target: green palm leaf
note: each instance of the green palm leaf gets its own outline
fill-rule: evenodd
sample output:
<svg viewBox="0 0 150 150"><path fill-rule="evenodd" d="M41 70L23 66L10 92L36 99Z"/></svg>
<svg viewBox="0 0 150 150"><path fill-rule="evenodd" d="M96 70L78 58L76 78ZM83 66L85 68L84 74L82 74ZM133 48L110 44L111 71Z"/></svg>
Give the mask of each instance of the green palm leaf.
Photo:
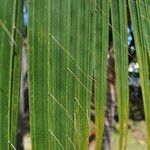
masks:
<svg viewBox="0 0 150 150"><path fill-rule="evenodd" d="M12 73L12 77L11 94L11 99L10 108L11 112L10 117L10 127L11 133L10 138L12 149L14 149L13 146L14 145L16 145L16 138L18 123L18 115L19 105L20 93L20 89L21 71L21 61L22 43L23 39L22 34L23 29L22 22L22 12L23 4L22 6L23 2L18 0L14 6L14 9L16 9L16 17L14 31L14 38L16 43L16 47L15 45L13 55Z"/></svg>
<svg viewBox="0 0 150 150"><path fill-rule="evenodd" d="M95 54L94 60L95 84L95 95L96 93L95 101L96 121L96 150L101 149L102 139L103 135L104 123L104 114L105 108L106 92L106 88L107 82L106 78L107 70L107 59L108 45L109 21L109 0L104 1L98 0L94 1L93 2L94 9L93 7L94 14L93 18L94 26L94 36L93 34L94 40L94 45L93 49Z"/></svg>
<svg viewBox="0 0 150 150"><path fill-rule="evenodd" d="M88 143L89 123L89 113L88 115L89 110L90 98L91 93L90 89L91 79L87 76L91 74L91 68L89 68L91 59L90 54L90 50L89 52L90 47L90 43L89 39L90 35L90 1L78 0L77 15L78 13L77 24L77 46L76 50L77 56L76 55L77 61L77 65L79 66L77 70L77 79L76 77L77 89L76 95L77 109L76 114L77 118L78 144L78 149L82 150L83 149L87 149L88 147Z"/></svg>
<svg viewBox="0 0 150 150"><path fill-rule="evenodd" d="M150 96L149 75L148 55L149 51L149 46L147 34L149 34L149 28L150 26L149 19L147 23L147 20L146 22L144 17L143 19L143 15L148 15L149 13L149 12L147 8L150 5L143 5L144 3L146 4L145 1L139 1L133 0L135 1L128 1L131 15L131 18L133 26L133 30L134 34L135 42L137 57L139 65L140 71L140 76L142 92L144 105L145 115L147 128L148 142L148 149L150 149L150 123L149 125L150 119L150 111L149 107L150 103Z"/></svg>
<svg viewBox="0 0 150 150"><path fill-rule="evenodd" d="M66 141L68 138L72 140L72 136L71 138L66 127L67 125L66 120L72 119L72 115L71 115L69 110L66 109L67 102L66 98L67 98L66 94L67 86L66 88L67 66L67 56L68 37L70 36L67 36L68 32L68 21L69 15L68 17L67 13L69 10L68 6L69 4L66 0L62 2L59 0L54 1L52 0L51 2L51 6L49 12L50 12L49 17L50 20L49 25L50 25L49 32L49 40L50 44L49 51L49 71L50 71L49 75L51 83L49 81L49 91L50 95L49 100L49 104L50 108L49 109L50 119L49 123L50 139L51 141L49 146L55 149L66 149ZM68 147L68 142L67 145Z"/></svg>
<svg viewBox="0 0 150 150"><path fill-rule="evenodd" d="M128 67L127 29L127 14L126 1L103 1L95 0L89 1L79 0L75 1L71 0L66 0L62 1L58 0L46 0L37 2L33 1L28 2L29 11L28 40L29 76L30 104L31 122L32 144L33 149L87 149L88 145L89 115L89 110L91 91L90 92L92 67L94 67L95 78L96 106L96 149L100 149L102 142L104 123L104 111L106 95L107 53L108 46L109 20L109 8L111 9L111 13L115 59L117 97L119 114L119 126L120 132L119 149L123 149L126 148L128 121ZM141 20L142 25L136 20L140 20L140 15L144 16L143 19L149 16L148 6L144 9L145 5L141 5L142 7L138 8L138 1L136 4L130 1L131 16L135 32L138 31L139 33L135 33L136 39L135 37L138 59L142 71L140 71L142 83L143 96L149 98L148 75L148 62L149 44L148 40L149 34L149 20ZM146 117L148 121L148 108L149 100L144 100L145 106ZM144 0L142 4L148 4L148 1ZM145 51L141 53L140 48L145 49ZM140 33L143 29L145 35ZM146 37L145 42L142 40ZM139 36L141 34L142 36L143 39Z"/></svg>
<svg viewBox="0 0 150 150"><path fill-rule="evenodd" d="M14 148L16 144L17 124L18 114L18 106L20 89L19 84L20 86L20 82L21 50L21 40L22 42L21 29L22 26L21 21L22 7L21 2L16 0L12 1L7 0L5 1L1 1L0 4L1 13L0 16L0 66L1 73L0 74L0 129L1 127L0 136L0 149L14 149Z"/></svg>
<svg viewBox="0 0 150 150"><path fill-rule="evenodd" d="M112 0L111 3L111 12L113 37L113 41L115 60L115 65L116 77L116 81L117 101L118 105L119 121L119 130L120 134L119 143L119 150L124 149L126 146L127 135L128 125L128 115L129 99L128 80L128 56L127 37L127 14L126 1Z"/></svg>
<svg viewBox="0 0 150 150"><path fill-rule="evenodd" d="M28 23L28 41L27 45L28 49L28 53L29 73L29 95L30 117L31 134L32 144L32 149L35 150L44 150L49 149L48 134L49 136L48 129L48 97L49 97L48 92L48 61L49 63L48 56L48 7L47 2L48 4L48 0L41 1L37 1L31 0L32 1L28 1L29 18Z"/></svg>
<svg viewBox="0 0 150 150"><path fill-rule="evenodd" d="M0 4L0 8L2 12L0 15L0 36L1 34L0 43L0 75L0 131L1 129L0 136L0 149L14 149L14 148L16 144L17 124L18 114L18 106L20 89L19 84L20 86L20 82L21 50L21 43L22 39L21 34L21 15L22 3L16 0L14 1L9 1L5 0L7 1L1 1Z"/></svg>

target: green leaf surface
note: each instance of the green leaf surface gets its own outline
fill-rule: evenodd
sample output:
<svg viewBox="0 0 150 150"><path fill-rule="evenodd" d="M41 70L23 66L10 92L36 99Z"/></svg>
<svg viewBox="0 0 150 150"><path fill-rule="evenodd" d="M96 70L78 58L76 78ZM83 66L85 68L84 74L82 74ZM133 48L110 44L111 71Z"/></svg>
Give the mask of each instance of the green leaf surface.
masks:
<svg viewBox="0 0 150 150"><path fill-rule="evenodd" d="M49 98L48 91L48 38L48 4L48 0L40 1L41 0L37 1L31 0L29 1L28 2L28 34L27 32L28 40L27 38L28 43L27 43L29 71L29 95L30 117L31 136L32 144L32 149L35 150L47 150L49 149L48 138L49 133L48 130L48 96Z"/></svg>
<svg viewBox="0 0 150 150"><path fill-rule="evenodd" d="M14 23L13 22L14 35L14 39L16 43L16 46L14 46L13 51L13 56L12 61L13 59L12 68L12 76L11 81L12 79L11 90L11 94L10 111L10 123L9 123L11 135L10 134L10 139L11 149L14 149L14 145L16 147L17 132L18 122L18 115L19 105L20 93L20 89L21 71L21 61L22 43L23 40L22 33L23 26L22 21L22 13L23 5L22 1L18 0L16 2L16 4L14 4L15 14L16 14L15 17L16 17Z"/></svg>
<svg viewBox="0 0 150 150"><path fill-rule="evenodd" d="M50 119L49 123L50 139L51 141L49 146L55 149L66 149L66 140L69 138L73 139L72 138L67 131L67 125L66 121L70 118L72 119L72 115L71 117L66 107L67 99L66 93L67 87L66 88L67 68L67 63L68 51L67 53L68 37L68 19L69 17L67 13L69 10L69 4L67 0L62 1L58 0L53 1L53 0L51 2L51 4L49 18L49 26L50 24L49 33L49 40L50 44L49 51L49 75L51 83L49 82L49 104L49 111Z"/></svg>
<svg viewBox="0 0 150 150"><path fill-rule="evenodd" d="M93 27L95 31L93 33L93 49L95 55L94 59L94 63L95 83L95 102L96 122L96 150L97 150L101 149L102 143L103 134L104 126L104 115L105 109L106 93L107 81L106 77L107 73L107 60L108 44L109 24L109 0L104 1L98 0L94 0L92 4L93 6Z"/></svg>
<svg viewBox="0 0 150 150"><path fill-rule="evenodd" d="M21 41L22 39L21 34L18 35L17 31L21 32L21 20L20 16L22 11L20 11L22 7L20 1L16 0L12 1L7 0L5 1L1 1L0 4L0 11L1 9L0 18L0 130L0 149L4 149L6 150L15 148L16 140L17 129L18 107L20 89L19 84L20 86L20 72L21 58L20 60L21 54Z"/></svg>
<svg viewBox="0 0 150 150"><path fill-rule="evenodd" d="M115 61L116 81L117 102L118 104L119 124L119 150L125 149L127 145L126 146L128 131L128 116L129 98L128 79L128 55L127 36L127 12L126 1L115 0L111 0L111 15L112 23L113 41L114 53Z"/></svg>
<svg viewBox="0 0 150 150"><path fill-rule="evenodd" d="M139 63L140 76L142 92L144 105L145 114L147 129L148 141L148 149L150 149L150 109L149 110L150 102L150 96L149 75L149 65L148 61L149 47L147 34L149 34L149 29L150 23L146 21L144 21L144 19L148 19L149 21L149 18L144 18L143 20L143 15L149 15L149 11L147 8L150 6L148 5L142 5L145 4L143 3L148 4L148 1L142 1L134 0L132 1L128 1L130 10L132 25L133 23L133 30L135 42L136 51L137 55L138 65Z"/></svg>

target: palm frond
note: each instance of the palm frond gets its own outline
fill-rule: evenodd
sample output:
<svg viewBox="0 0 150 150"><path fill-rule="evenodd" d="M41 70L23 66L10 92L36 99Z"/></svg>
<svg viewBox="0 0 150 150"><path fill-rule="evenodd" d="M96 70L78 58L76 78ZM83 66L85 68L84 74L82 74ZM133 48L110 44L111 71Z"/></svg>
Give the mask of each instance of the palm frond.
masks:
<svg viewBox="0 0 150 150"><path fill-rule="evenodd" d="M32 142L32 149L34 150L49 149L49 139L48 141L49 134L48 129L49 131L48 124L48 96L49 98L48 91L48 61L49 63L48 54L48 22L48 0L41 1L37 1L31 0L32 1L28 1L28 12L29 17L28 24L28 34L27 32L28 38L28 43L27 43L29 71L29 95L30 117L31 136Z"/></svg>
<svg viewBox="0 0 150 150"><path fill-rule="evenodd" d="M111 10L112 26L113 38L113 42L115 61L116 81L117 102L118 104L119 124L119 150L124 149L126 146L127 135L128 129L128 115L129 99L128 80L128 55L127 36L127 14L126 1L112 0L111 3Z"/></svg>
<svg viewBox="0 0 150 150"><path fill-rule="evenodd" d="M77 121L78 141L77 145L78 149L82 150L83 149L88 149L88 144L89 124L89 115L90 97L91 93L90 88L91 82L92 80L87 76L91 75L91 68L89 67L90 65L91 57L89 49L90 49L90 40L89 42L90 34L90 3L91 5L90 1L78 0L77 3L78 4L77 9L77 42L76 55L77 65L80 67L77 67L77 71L76 86L77 84L76 91L77 89L76 94L76 113Z"/></svg>
<svg viewBox="0 0 150 150"><path fill-rule="evenodd" d="M94 1L93 0L94 12L95 17L93 17L95 25L94 26L95 30L94 35L95 41L92 41L95 43L94 50L95 55L94 59L94 63L95 81L95 102L96 120L96 150L101 149L102 141L104 126L104 116L105 108L106 92L106 88L107 82L106 78L107 70L107 60L108 46L109 22L109 0L104 1L98 0Z"/></svg>
<svg viewBox="0 0 150 150"><path fill-rule="evenodd" d="M21 55L21 47L22 49L21 43L22 39L21 34L16 31L22 32L21 31L21 10L22 6L20 1L14 0L16 1L11 1L5 0L7 1L2 1L1 0L0 5L1 12L0 17L0 67L1 71L0 76L0 129L1 127L0 136L0 149L12 149L15 147L16 143L17 126L18 112L18 106L20 89L19 84L20 86L20 77Z"/></svg>
<svg viewBox="0 0 150 150"><path fill-rule="evenodd" d="M20 93L20 89L21 71L21 61L22 43L23 39L22 34L23 29L22 18L22 10L23 6L22 1L17 0L15 6L14 4L14 9L16 12L15 11L16 17L14 24L14 37L16 44L13 49L13 60L12 69L12 73L11 96L11 101L10 108L11 112L10 117L10 131L11 129L10 141L11 145L16 145L16 139L18 123L18 119L19 105ZM13 150L13 147L12 148Z"/></svg>
<svg viewBox="0 0 150 150"><path fill-rule="evenodd" d="M148 142L148 149L150 149L150 123L149 125L150 119L150 108L149 110L150 102L150 96L149 75L149 67L148 60L149 46L147 34L149 34L149 30L150 24L146 21L142 20L147 18L143 18L143 15L148 15L149 12L148 11L147 7L149 7L149 5L143 5L146 4L145 1L138 1L134 0L132 1L128 1L130 10L132 25L133 23L133 30L135 42L135 44L137 56L140 72L140 76L142 92L144 105L145 115L147 128Z"/></svg>

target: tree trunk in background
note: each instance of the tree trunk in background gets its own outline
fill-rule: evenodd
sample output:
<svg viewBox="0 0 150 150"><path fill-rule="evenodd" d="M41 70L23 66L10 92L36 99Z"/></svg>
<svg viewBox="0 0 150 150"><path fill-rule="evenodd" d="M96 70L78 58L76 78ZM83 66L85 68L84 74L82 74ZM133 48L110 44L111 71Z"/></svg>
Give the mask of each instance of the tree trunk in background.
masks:
<svg viewBox="0 0 150 150"><path fill-rule="evenodd" d="M26 43L24 43L22 51L22 61L21 76L21 80L20 97L20 103L19 110L18 125L17 142L17 149L19 150L23 150L23 137L25 133L29 132L29 107L28 90L28 77L27 72L28 68L27 64Z"/></svg>
<svg viewBox="0 0 150 150"><path fill-rule="evenodd" d="M102 150L110 150L110 142L112 126L113 126L114 122L115 109L116 103L115 81L115 66L113 50L112 46L111 46L108 53L109 53L108 63L107 76L107 97L106 101L105 116L105 120L104 133L102 146Z"/></svg>
<svg viewBox="0 0 150 150"><path fill-rule="evenodd" d="M105 120L104 133L103 137L102 150L110 150L110 145L111 131L113 126L115 122L114 120L115 112L116 103L115 80L115 66L113 50L112 45L111 45L108 51L108 61L107 78L107 95L105 111ZM91 109L90 116L91 121L90 125L91 125L90 129L89 144L89 150L95 150L95 101L94 94L95 96L94 83L94 78L93 76L92 90L92 94L93 94L91 98Z"/></svg>

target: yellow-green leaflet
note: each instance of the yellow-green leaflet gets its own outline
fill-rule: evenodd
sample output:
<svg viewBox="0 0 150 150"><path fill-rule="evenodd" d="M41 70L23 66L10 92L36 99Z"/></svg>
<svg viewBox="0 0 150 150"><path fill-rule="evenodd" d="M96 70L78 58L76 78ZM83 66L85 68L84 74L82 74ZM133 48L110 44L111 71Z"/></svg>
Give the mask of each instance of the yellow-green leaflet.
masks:
<svg viewBox="0 0 150 150"><path fill-rule="evenodd" d="M147 141L148 147L149 150L150 148L150 108L149 109L150 103L150 88L149 73L150 75L149 69L149 65L150 57L148 56L149 54L150 49L148 40L149 41L150 29L149 14L149 5L148 1L144 0L140 1L136 0L131 0L133 1L128 1L131 15L131 18L133 26L133 32L134 34L136 51L137 55L137 59L139 64L140 76L142 92L144 105L145 115L146 122L147 128L147 133L148 139Z"/></svg>

